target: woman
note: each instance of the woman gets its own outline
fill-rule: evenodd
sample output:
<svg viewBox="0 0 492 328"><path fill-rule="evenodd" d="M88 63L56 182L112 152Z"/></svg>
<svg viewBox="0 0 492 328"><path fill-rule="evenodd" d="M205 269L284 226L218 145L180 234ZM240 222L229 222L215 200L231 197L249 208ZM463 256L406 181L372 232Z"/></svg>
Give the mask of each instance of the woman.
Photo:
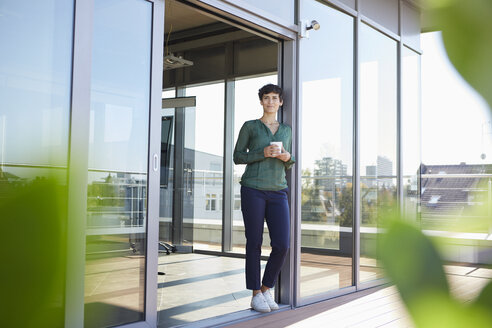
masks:
<svg viewBox="0 0 492 328"><path fill-rule="evenodd" d="M279 308L269 290L274 286L289 247L289 208L287 196L288 190L285 173L295 162L290 153L291 149L292 133L290 127L280 123L276 120L277 112L283 103L283 91L278 85L268 84L259 89L260 104L263 108L263 116L259 119L248 121L244 123L240 131L234 152L234 164L247 164L246 169L241 179L241 204L245 229L246 241L246 288L252 290L251 308L260 312L268 312ZM264 222L265 218L268 226L272 249L265 270L263 278L260 285L260 260ZM272 145L271 142L281 142L282 146Z"/></svg>

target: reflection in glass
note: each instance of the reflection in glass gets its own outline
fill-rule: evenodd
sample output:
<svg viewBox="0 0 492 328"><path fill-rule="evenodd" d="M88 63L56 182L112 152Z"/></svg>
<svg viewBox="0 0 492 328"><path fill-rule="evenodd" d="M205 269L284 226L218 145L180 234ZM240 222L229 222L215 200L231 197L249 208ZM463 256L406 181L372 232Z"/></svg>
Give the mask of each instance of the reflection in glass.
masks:
<svg viewBox="0 0 492 328"><path fill-rule="evenodd" d="M163 108L161 111L161 165L160 170L161 174L159 204L159 241L172 245L172 212L174 196L173 190L174 188L174 145L175 123L175 108ZM162 91L162 98L176 98L176 92L174 88Z"/></svg>
<svg viewBox="0 0 492 328"><path fill-rule="evenodd" d="M301 154L302 158L301 233L301 298L352 285L352 239L353 205L352 201L353 111L353 18L335 10L319 2L301 2L302 17L315 17L324 28L309 35L310 39L302 40L300 46L300 68L302 107Z"/></svg>
<svg viewBox="0 0 492 328"><path fill-rule="evenodd" d="M263 113L263 109L260 104L258 96L258 90L264 85L270 83L277 84L277 74L271 74L271 75L250 77L239 79L234 82L235 95L234 100L234 142L236 142L241 128L244 122L262 117ZM233 203L233 228L232 243L233 247L232 251L236 253L245 253L245 249L246 241L244 233L244 224L241 210L240 183L241 177L247 165L233 165L234 178L233 185L233 190L234 194ZM265 222L263 238L263 247L265 247L265 251L263 255L268 254L270 250L270 240L267 227Z"/></svg>
<svg viewBox="0 0 492 328"><path fill-rule="evenodd" d="M148 141L152 12L152 3L141 0L96 0L94 14L89 150L88 203L85 296L85 326L90 327L110 326L143 320L145 286L146 224Z"/></svg>
<svg viewBox="0 0 492 328"><path fill-rule="evenodd" d="M9 172L7 165L22 166L29 165L67 167L71 88L73 1L48 0L43 2L37 1L2 1L0 5L0 42L2 49L0 53L0 153L1 171ZM18 171L14 174L23 174Z"/></svg>
<svg viewBox="0 0 492 328"><path fill-rule="evenodd" d="M416 222L419 218L420 197L419 186L419 174L421 158L421 137L420 82L420 55L403 46L402 59L402 74L401 78L402 88L401 129L402 167L403 177L403 196L402 205L406 218Z"/></svg>
<svg viewBox="0 0 492 328"><path fill-rule="evenodd" d="M360 165L361 179L360 194L361 199L360 282L370 281L382 277L382 272L379 267L377 259L377 242L380 231L381 218L396 205L396 175L397 115L397 70L396 61L397 51L396 42L362 23L360 37L360 147Z"/></svg>
<svg viewBox="0 0 492 328"><path fill-rule="evenodd" d="M65 295L64 240L66 219L67 175L72 61L74 1L60 0L48 0L44 1L28 0L24 1L0 1L0 191L2 234L5 253L2 259L2 277L6 277L1 287L9 285L15 288L0 291L2 299L2 324L6 327L12 318L19 327L27 325L37 326L62 326L64 318L63 302ZM49 177L56 181L56 189L48 188L45 180ZM11 310L3 304L11 303L16 311L11 317L5 312ZM21 192L22 210L14 203ZM46 197L41 201L38 197Z"/></svg>

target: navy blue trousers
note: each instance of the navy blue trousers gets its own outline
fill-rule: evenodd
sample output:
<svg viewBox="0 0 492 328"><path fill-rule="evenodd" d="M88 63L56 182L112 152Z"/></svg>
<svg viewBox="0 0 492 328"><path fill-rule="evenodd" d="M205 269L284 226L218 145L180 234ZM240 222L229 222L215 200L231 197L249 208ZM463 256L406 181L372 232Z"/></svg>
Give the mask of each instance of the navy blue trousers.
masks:
<svg viewBox="0 0 492 328"><path fill-rule="evenodd" d="M269 257L264 273L262 284L270 288L274 287L277 278L285 259L289 246L289 235L290 220L288 200L287 196L288 189L277 191L265 191L243 186L241 188L241 205L245 229L246 241L246 265L245 269L246 279L246 288L252 290L259 290L261 286L260 281L260 264L261 248L263 239L264 221L266 219L270 237L272 250Z"/></svg>

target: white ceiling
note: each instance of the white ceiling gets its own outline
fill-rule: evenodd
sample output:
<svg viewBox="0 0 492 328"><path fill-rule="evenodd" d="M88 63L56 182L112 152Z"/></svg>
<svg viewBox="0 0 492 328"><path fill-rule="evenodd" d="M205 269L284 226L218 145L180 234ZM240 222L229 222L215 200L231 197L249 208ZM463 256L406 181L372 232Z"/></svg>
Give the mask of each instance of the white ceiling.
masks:
<svg viewBox="0 0 492 328"><path fill-rule="evenodd" d="M166 0L165 15L165 35L172 29L171 33L213 23L218 22L210 17L209 17L186 5L175 1Z"/></svg>

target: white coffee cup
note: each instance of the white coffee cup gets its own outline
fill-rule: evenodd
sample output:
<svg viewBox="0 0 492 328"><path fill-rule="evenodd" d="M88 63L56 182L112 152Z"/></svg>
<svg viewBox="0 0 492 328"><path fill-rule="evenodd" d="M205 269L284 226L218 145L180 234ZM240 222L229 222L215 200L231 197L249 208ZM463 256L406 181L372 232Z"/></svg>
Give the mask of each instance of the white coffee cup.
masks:
<svg viewBox="0 0 492 328"><path fill-rule="evenodd" d="M274 146L278 147L278 153L275 155L279 155L282 151L282 141L273 141L269 143L271 144L269 145L276 145Z"/></svg>

